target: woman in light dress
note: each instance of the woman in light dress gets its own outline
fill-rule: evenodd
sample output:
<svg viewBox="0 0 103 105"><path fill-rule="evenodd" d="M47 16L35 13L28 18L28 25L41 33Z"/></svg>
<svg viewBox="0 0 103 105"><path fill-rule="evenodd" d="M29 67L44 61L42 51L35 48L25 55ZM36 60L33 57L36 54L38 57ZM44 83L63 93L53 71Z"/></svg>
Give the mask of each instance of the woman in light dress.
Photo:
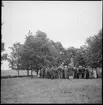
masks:
<svg viewBox="0 0 103 105"><path fill-rule="evenodd" d="M95 69L93 69L93 77L96 78L97 78L97 73Z"/></svg>

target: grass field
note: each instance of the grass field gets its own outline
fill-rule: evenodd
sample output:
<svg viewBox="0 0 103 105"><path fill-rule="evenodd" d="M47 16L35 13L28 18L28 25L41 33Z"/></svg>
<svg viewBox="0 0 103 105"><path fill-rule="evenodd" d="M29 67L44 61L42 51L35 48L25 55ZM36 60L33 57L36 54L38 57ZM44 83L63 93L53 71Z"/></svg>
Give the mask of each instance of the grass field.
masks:
<svg viewBox="0 0 103 105"><path fill-rule="evenodd" d="M71 80L63 79L57 79L53 80L47 79L33 78L29 77L26 77L22 78L17 78L1 79L1 103L102 103L102 79L69 79Z"/></svg>

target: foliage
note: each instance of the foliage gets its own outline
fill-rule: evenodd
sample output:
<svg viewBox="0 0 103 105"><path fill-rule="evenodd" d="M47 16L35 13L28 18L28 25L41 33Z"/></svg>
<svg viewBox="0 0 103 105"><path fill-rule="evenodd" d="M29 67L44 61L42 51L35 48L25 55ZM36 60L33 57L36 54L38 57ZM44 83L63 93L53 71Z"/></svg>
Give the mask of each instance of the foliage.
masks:
<svg viewBox="0 0 103 105"><path fill-rule="evenodd" d="M74 60L74 65L77 66L81 65L82 66L89 66L93 67L97 66L101 66L102 62L102 30L96 35L92 37L87 38L86 43L86 44L82 46L78 49L73 47L69 47L68 49L65 49L60 42L55 42L47 37L47 34L39 30L38 30L35 35L30 31L26 35L24 44L20 44L19 42L14 43L12 47L9 48L12 50L12 51L9 57L8 58L9 64L10 62L10 67L13 69L31 70L35 70L38 74L39 69L43 68L49 66L47 67L57 66L61 65L62 62L64 62L64 64L69 65L71 61L70 59L73 58Z"/></svg>
<svg viewBox="0 0 103 105"><path fill-rule="evenodd" d="M2 33L1 36L1 64L3 60L7 60L7 58L8 54L6 53L3 54L3 53L5 50L4 46L5 44L6 43L2 42ZM1 6L4 7L3 3L2 2ZM3 24L4 23L1 23L1 29Z"/></svg>
<svg viewBox="0 0 103 105"><path fill-rule="evenodd" d="M15 70L20 69L20 49L22 45L18 42L15 42L12 47L8 47L12 50L9 56L8 57L9 64L10 68L15 69Z"/></svg>
<svg viewBox="0 0 103 105"><path fill-rule="evenodd" d="M87 47L86 52L86 56L85 56L87 64L91 66L92 67L98 67L96 66L100 67L102 64L102 30L100 30L98 34L94 36L87 38L86 42L88 46Z"/></svg>
<svg viewBox="0 0 103 105"><path fill-rule="evenodd" d="M9 48L12 50L12 51L9 57L9 62L11 66L11 68L16 69L18 69L18 66L20 69L27 70L36 70L34 71L38 72L38 70L44 66L50 66L59 64L57 62L57 61L60 55L60 51L64 50L63 49L63 47L61 43L60 42L56 42L56 43L49 39L47 37L46 33L43 32L39 30L36 33L36 35L32 35L34 34L30 31L27 33L25 41L23 45L19 44L21 43L16 43L12 45L14 46Z"/></svg>

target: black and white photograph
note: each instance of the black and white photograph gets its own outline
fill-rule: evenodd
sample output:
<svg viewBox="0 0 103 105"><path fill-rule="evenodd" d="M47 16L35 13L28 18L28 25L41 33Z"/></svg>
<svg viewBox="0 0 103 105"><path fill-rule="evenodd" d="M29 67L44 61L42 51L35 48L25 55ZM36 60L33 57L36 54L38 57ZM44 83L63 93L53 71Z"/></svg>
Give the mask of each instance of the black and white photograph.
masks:
<svg viewBox="0 0 103 105"><path fill-rule="evenodd" d="M43 104L81 104L79 103L86 104L102 104L102 9L103 9L102 5L102 1L2 1L1 4L1 100L1 104L38 104L36 103Z"/></svg>

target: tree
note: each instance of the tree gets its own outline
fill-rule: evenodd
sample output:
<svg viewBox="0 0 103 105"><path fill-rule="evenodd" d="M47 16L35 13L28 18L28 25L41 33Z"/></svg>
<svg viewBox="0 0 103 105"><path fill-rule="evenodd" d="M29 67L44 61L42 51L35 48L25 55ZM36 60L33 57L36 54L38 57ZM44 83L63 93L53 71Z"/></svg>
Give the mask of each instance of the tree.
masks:
<svg viewBox="0 0 103 105"><path fill-rule="evenodd" d="M85 60L83 54L82 50L80 49L78 49L76 55L74 59L75 59L75 66L79 67L78 66L80 65L81 66L86 66Z"/></svg>
<svg viewBox="0 0 103 105"><path fill-rule="evenodd" d="M58 42L56 43L48 38L47 37L46 33L42 32L43 31L38 30L34 36L33 33L30 31L27 33L25 42L24 43L22 47L21 48L20 52L21 66L24 68L22 69L26 69L28 73L29 70L31 70L31 73L34 69L37 73L38 74L39 69L40 69L44 66L50 66L59 64L57 62L59 55L60 57L60 52L63 48L60 42ZM31 74L32 76L32 73Z"/></svg>
<svg viewBox="0 0 103 105"><path fill-rule="evenodd" d="M21 68L21 63L20 59L21 61L20 56L21 58L20 53L20 49L22 46L23 45L18 42L17 42L15 43L14 43L12 47L8 47L12 50L9 56L8 57L9 64L10 68L11 68L18 71L18 77L19 75L19 71Z"/></svg>
<svg viewBox="0 0 103 105"><path fill-rule="evenodd" d="M2 42L2 33L1 35L1 51L3 52L5 50L4 47L4 42ZM4 7L3 3L2 2L1 6ZM1 30L2 28L3 22L2 24L1 22Z"/></svg>
<svg viewBox="0 0 103 105"><path fill-rule="evenodd" d="M26 39L20 51L21 58L21 62L22 68L27 70L27 75L29 75L29 70L31 70L31 74L32 76L32 72L34 69L37 73L38 75L38 70L39 70L42 65L43 67L43 63L42 60L43 62L45 58L44 55L45 54L44 50L47 51L46 44L47 40L46 39L46 35L45 33L40 31L36 32L36 33L35 37L31 31L30 30L27 34Z"/></svg>
<svg viewBox="0 0 103 105"><path fill-rule="evenodd" d="M3 53L5 50L4 46L5 44L6 43L2 42L2 33L1 36L1 64L3 60L7 60L7 58L8 54L6 53L3 54ZM1 6L4 7L3 3L2 2ZM1 22L1 30L2 28L3 22L2 24Z"/></svg>
<svg viewBox="0 0 103 105"><path fill-rule="evenodd" d="M85 56L86 62L89 66L93 67L97 67L98 65L98 67L102 66L102 30L100 30L98 34L94 36L87 38L86 41L87 47Z"/></svg>

